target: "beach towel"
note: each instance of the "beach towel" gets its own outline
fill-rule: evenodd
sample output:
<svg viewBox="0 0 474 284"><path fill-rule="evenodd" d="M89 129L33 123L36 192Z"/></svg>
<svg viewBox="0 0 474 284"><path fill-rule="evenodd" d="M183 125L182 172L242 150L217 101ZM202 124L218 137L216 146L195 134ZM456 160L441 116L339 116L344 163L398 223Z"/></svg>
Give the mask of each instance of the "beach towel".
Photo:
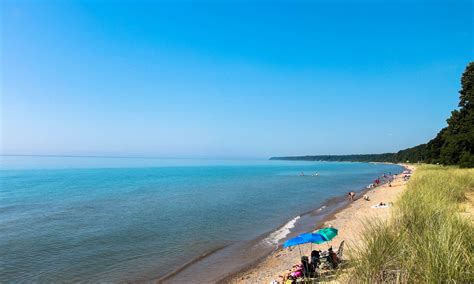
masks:
<svg viewBox="0 0 474 284"><path fill-rule="evenodd" d="M374 205L370 207L375 209L379 208L388 208L391 206L389 205Z"/></svg>

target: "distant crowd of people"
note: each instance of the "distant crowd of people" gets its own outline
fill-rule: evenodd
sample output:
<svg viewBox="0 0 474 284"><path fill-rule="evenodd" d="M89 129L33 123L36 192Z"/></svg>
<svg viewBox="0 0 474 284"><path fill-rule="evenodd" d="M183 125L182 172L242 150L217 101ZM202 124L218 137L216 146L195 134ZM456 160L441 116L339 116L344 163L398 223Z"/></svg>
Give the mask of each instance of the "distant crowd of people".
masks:
<svg viewBox="0 0 474 284"><path fill-rule="evenodd" d="M379 186L383 184L388 184L389 187L392 187L392 183L396 176L390 172L387 174L385 173L380 177L374 180L367 188L370 189L374 189ZM349 200L351 201L355 201L356 199L356 194L353 190L347 194ZM370 202L370 198L367 194L363 194L363 199ZM404 180L407 181L410 177L409 173L405 173Z"/></svg>

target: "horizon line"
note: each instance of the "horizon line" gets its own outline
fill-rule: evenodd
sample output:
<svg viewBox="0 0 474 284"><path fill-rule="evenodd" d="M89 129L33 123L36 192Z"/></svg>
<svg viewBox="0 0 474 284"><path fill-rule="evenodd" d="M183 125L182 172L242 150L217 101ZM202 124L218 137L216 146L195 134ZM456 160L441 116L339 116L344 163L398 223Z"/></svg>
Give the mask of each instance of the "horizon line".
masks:
<svg viewBox="0 0 474 284"><path fill-rule="evenodd" d="M136 156L106 155L81 155L63 154L65 155L59 154L0 154L0 157L59 157L82 158L106 158L117 159L121 158L130 159L202 159L206 160L217 159L252 159L249 157L245 158L231 157L220 157L222 158L216 157L170 157L148 156ZM268 159L272 157L267 157L265 158L259 158L262 159ZM257 157L253 157L253 159L258 159Z"/></svg>

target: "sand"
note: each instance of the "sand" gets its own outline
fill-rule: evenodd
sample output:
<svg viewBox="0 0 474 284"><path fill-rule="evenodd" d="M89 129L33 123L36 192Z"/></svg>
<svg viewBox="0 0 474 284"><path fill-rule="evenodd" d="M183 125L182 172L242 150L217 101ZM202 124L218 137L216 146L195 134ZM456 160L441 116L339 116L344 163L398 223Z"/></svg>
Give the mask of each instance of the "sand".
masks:
<svg viewBox="0 0 474 284"><path fill-rule="evenodd" d="M400 195L406 188L402 173L395 178L391 188L386 184L368 192L371 201L367 201L360 197L345 208L335 214L333 218L325 222L322 227L326 227L330 225L339 230L339 234L329 244L336 249L343 239L345 242L345 255L344 259L347 259L347 252L356 246L364 227L363 223L368 219L373 218L379 218L383 220L387 220L391 213L393 207L385 208L371 208L371 206L376 205L382 202L386 203L395 202ZM300 253L297 247L291 249L280 249L274 252L253 268L237 275L229 280L230 283L270 283L274 280L281 282L279 275L282 275L290 269L294 264L298 264L300 259ZM315 249L327 250L328 244L314 245L306 244L300 246L301 250L304 255L309 255L312 248ZM402 165L414 172L415 167L411 165Z"/></svg>

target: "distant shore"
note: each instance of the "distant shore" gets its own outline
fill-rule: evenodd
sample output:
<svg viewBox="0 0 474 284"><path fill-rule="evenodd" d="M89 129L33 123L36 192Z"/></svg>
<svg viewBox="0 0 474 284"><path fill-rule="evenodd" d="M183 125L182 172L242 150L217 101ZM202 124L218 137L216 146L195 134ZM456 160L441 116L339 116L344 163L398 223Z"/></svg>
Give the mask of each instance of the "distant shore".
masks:
<svg viewBox="0 0 474 284"><path fill-rule="evenodd" d="M379 162L396 163L401 160L398 158L396 153L384 153L380 154L363 154L341 155L316 155L294 156L271 157L270 160L298 161L303 161L336 162L365 162L369 163L374 162Z"/></svg>
<svg viewBox="0 0 474 284"><path fill-rule="evenodd" d="M405 182L402 174L398 174L392 184L391 188L387 183L367 192L371 201L365 201L360 195L356 200L329 217L320 227L331 225L339 230L339 235L330 242L329 245L337 248L341 241L345 240L345 259L347 259L347 252L353 247L357 245L363 229L363 221L372 217L377 217L385 220L389 218L392 208L372 208L370 207L381 202L387 203L395 201L405 189ZM298 249L284 249L280 248L251 268L223 279L221 282L226 283L269 283L274 280L281 281L280 275L284 274L295 264L299 263L300 254ZM310 254L311 249L327 249L328 244L323 244L319 245L306 244L300 246L302 252L306 255ZM415 167L411 165L401 165L407 169L414 171Z"/></svg>

